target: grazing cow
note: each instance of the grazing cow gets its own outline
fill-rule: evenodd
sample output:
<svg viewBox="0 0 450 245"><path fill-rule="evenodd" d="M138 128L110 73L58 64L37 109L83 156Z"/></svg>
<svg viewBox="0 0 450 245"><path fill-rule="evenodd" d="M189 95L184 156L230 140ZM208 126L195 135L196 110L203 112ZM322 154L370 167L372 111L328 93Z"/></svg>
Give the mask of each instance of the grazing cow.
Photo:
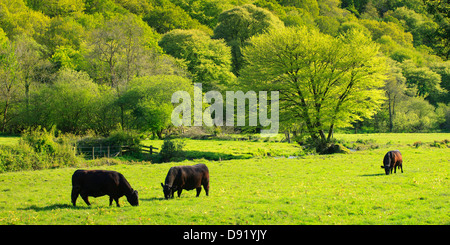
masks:
<svg viewBox="0 0 450 245"><path fill-rule="evenodd" d="M402 157L401 153L397 150L393 151L390 151L385 154L383 161L383 166L380 167L385 169L386 176L387 175L389 175L394 169L394 173L396 173L396 169L399 168L400 168L402 173L403 173L402 162Z"/></svg>
<svg viewBox="0 0 450 245"><path fill-rule="evenodd" d="M160 183L163 188L164 195L166 199L174 197L174 192L177 191L179 198L183 189L188 190L196 189L197 193L196 197L198 197L201 191L201 185L205 190L207 197L209 193L209 170L205 164L198 164L193 166L176 166L170 168L167 175L165 179L165 184Z"/></svg>
<svg viewBox="0 0 450 245"><path fill-rule="evenodd" d="M112 204L113 199L119 208L119 198L125 195L129 203L133 206L138 206L138 190L133 190L128 182L122 174L115 171L99 170L76 170L72 176L72 192L71 196L73 205L76 206L76 201L79 194L87 205L91 205L88 199L88 196L97 197L107 195L110 197L110 207Z"/></svg>

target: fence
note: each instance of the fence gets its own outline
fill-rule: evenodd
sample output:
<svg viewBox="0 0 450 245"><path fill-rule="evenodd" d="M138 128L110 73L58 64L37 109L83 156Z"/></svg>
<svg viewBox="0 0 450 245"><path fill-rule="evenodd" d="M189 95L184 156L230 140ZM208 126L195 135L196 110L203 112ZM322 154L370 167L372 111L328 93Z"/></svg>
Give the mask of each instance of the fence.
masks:
<svg viewBox="0 0 450 245"><path fill-rule="evenodd" d="M94 158L108 157L108 158L112 157L116 157L122 155L130 150L130 146L125 146L119 145L121 146L114 146L108 145L106 146L102 145L98 145L96 146L78 146L74 147L74 151L76 155L83 155L87 158L96 159ZM158 148L151 146L140 145L141 149L141 152L149 154L157 153L159 153L153 150L158 150Z"/></svg>

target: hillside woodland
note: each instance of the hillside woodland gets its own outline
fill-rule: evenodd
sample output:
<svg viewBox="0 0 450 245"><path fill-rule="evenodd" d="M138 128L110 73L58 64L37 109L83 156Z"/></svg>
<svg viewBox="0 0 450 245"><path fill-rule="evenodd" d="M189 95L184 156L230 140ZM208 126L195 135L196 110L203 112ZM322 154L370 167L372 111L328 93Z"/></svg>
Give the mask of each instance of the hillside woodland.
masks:
<svg viewBox="0 0 450 245"><path fill-rule="evenodd" d="M104 136L118 129L132 130L160 137L168 133L180 131L172 126L170 116L174 106L170 101L171 95L178 90L193 91L193 83L203 83L203 92L211 90L280 90L280 126L282 131L324 140L330 139L336 129L372 132L411 132L450 130L450 5L447 1L431 0L236 0L0 0L0 131L6 133L19 133L31 127L55 128L63 133L84 134L91 131ZM235 131L258 132L259 127L236 127Z"/></svg>

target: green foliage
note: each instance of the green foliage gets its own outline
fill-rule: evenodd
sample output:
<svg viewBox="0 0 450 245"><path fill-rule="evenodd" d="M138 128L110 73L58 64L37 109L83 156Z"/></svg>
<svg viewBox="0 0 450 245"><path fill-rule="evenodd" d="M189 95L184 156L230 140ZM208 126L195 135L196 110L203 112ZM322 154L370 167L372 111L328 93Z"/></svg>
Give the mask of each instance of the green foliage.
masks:
<svg viewBox="0 0 450 245"><path fill-rule="evenodd" d="M154 7L143 19L145 21L159 33L163 34L169 31L176 29L200 29L207 32L211 33L211 30L207 27L201 24L198 20L194 19L180 7L167 0L165 1L161 1L161 4Z"/></svg>
<svg viewBox="0 0 450 245"><path fill-rule="evenodd" d="M192 94L193 87L190 80L179 76L165 76L161 75L159 76L143 77L132 80L127 91L123 94L117 102L125 111L130 113L128 118L130 122L129 126L143 132L150 131L156 136L162 138L163 130L169 127L171 123L171 114L173 107L171 100L172 94L177 91L187 91Z"/></svg>
<svg viewBox="0 0 450 245"><path fill-rule="evenodd" d="M185 11L193 18L197 20L202 24L207 26L212 29L217 25L218 19L219 14L224 11L228 4L226 1L214 0L172 0L173 3L180 7Z"/></svg>
<svg viewBox="0 0 450 245"><path fill-rule="evenodd" d="M204 88L207 90L211 90L225 87L233 82L235 77L231 71L231 56L230 49L223 40L218 40L212 39L205 33L199 30L173 30L164 35L158 44L163 48L165 52L177 58L186 60L187 64L188 70L193 76L193 82L203 83Z"/></svg>
<svg viewBox="0 0 450 245"><path fill-rule="evenodd" d="M248 64L242 71L241 79L252 89L259 90L273 90L280 91L280 109L280 116L282 121L302 123L306 126L306 130L313 140L319 140L325 143L330 141L335 126L343 126L362 118L372 116L383 100L383 93L380 89L384 82L386 68L384 59L379 57L377 45L361 32L352 30L336 38L323 34L315 30L309 30L305 28L285 28L271 31L265 34L250 39L250 45L245 48L243 53Z"/></svg>
<svg viewBox="0 0 450 245"><path fill-rule="evenodd" d="M84 9L85 5L83 0L50 0L44 1L30 0L26 0L28 6L36 10L41 11L45 14L51 17L60 16L64 16L70 14L74 14L82 12Z"/></svg>
<svg viewBox="0 0 450 245"><path fill-rule="evenodd" d="M219 15L218 21L220 21L214 30L214 38L223 38L232 49L233 63L233 72L237 75L243 64L241 49L245 46L245 42L251 37L257 34L260 34L266 31L283 27L283 23L274 15L270 12L262 8L260 8L250 4L246 4L223 12Z"/></svg>
<svg viewBox="0 0 450 245"><path fill-rule="evenodd" d="M394 125L395 130L399 132L415 132L428 131L438 126L438 116L435 111L434 107L428 102L422 98L418 97L413 97L406 100L400 101L395 112Z"/></svg>
<svg viewBox="0 0 450 245"><path fill-rule="evenodd" d="M241 89L245 85L235 82L246 62L242 54L251 37L269 32L273 29L281 29L285 26L302 27L338 38L353 29L361 32L379 45L380 54L397 61L408 87L397 94L402 103L413 104L414 97L424 97L436 110L437 118L424 125L435 125L436 129L446 129L446 114L442 109L450 103L450 88L448 76L447 61L450 54L450 26L449 5L446 1L423 0L268 0L244 1L226 0L55 0L44 1L30 0L7 0L0 3L0 131L19 133L25 128L39 125L48 129L55 126L64 132L82 134L89 130L105 135L118 128L132 128L141 131L152 131L157 135L170 128L165 118L171 107L168 102L152 99L140 100L132 109L123 107L126 99L122 99L133 79L158 75L174 75L192 78L193 82L203 83L205 90ZM356 124L336 123L336 127L360 125L373 131L401 130L386 122L396 113L389 112L389 102L385 104L372 120L366 115L344 115L351 121L359 120ZM281 127L287 130L305 131L306 125L292 115L292 120ZM62 85L59 81L63 75L71 78ZM428 126L421 129L434 130ZM385 74L395 78L396 74ZM60 109L65 105L69 110ZM60 93L64 99L57 98ZM262 53L266 50L255 50Z"/></svg>
<svg viewBox="0 0 450 245"><path fill-rule="evenodd" d="M433 21L425 15L417 13L413 10L411 10L405 7L395 9L395 11L389 11L383 16L386 18L392 17L391 21L396 19L405 29L406 31L411 32L414 38L414 42L415 46L425 45L431 47L433 46L434 42L434 36L438 28L438 24Z"/></svg>
<svg viewBox="0 0 450 245"><path fill-rule="evenodd" d="M36 170L52 168L71 167L80 165L80 159L76 157L73 149L73 145L65 138L67 136L60 136L58 140L55 137L54 129L47 131L38 127L37 129L31 129L24 131L22 137L17 144L11 145L0 145L0 173L13 171ZM55 140L55 139L58 141L62 143L57 143Z"/></svg>
<svg viewBox="0 0 450 245"><path fill-rule="evenodd" d="M417 89L417 95L425 97L430 96L435 96L438 92L439 87L438 86L441 82L441 76L433 71L427 67L416 67L412 61L408 60L408 61L403 62L402 66L403 70L403 75L404 75L409 86L415 86Z"/></svg>
<svg viewBox="0 0 450 245"><path fill-rule="evenodd" d="M166 138L164 141L163 146L162 144L160 154L161 156L163 161L166 162L172 161L176 158L181 157L184 155L183 148L185 145L184 141L179 139L172 139Z"/></svg>
<svg viewBox="0 0 450 245"><path fill-rule="evenodd" d="M76 144L79 149L83 149L102 146L103 149L105 149L109 146L118 149L123 146L130 150L124 153L126 155L130 155L139 157L141 152L140 145L141 142L140 135L134 132L130 131L117 130L110 133L109 137L102 137L88 136L81 139L76 142Z"/></svg>

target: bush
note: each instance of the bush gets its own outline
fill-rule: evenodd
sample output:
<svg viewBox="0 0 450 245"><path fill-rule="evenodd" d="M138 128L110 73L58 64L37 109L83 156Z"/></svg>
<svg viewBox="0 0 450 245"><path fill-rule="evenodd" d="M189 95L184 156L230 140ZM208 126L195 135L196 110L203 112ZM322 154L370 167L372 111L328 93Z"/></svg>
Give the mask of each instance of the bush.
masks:
<svg viewBox="0 0 450 245"><path fill-rule="evenodd" d="M12 171L29 170L38 169L42 168L43 162L35 152L32 147L26 144L20 143L17 145L0 145L0 173Z"/></svg>
<svg viewBox="0 0 450 245"><path fill-rule="evenodd" d="M168 139L166 138L161 148L160 154L163 162L168 162L174 159L175 158L183 157L184 156L183 147L185 146L185 142L179 139Z"/></svg>
<svg viewBox="0 0 450 245"><path fill-rule="evenodd" d="M300 142L305 145L304 146L304 150L308 152L314 152L314 151L319 154L328 154L341 153L348 154L352 152L346 147L343 144L337 143L337 141L333 139L329 142L318 139L315 140L311 138L307 138L304 142Z"/></svg>
<svg viewBox="0 0 450 245"><path fill-rule="evenodd" d="M26 130L17 145L4 145L0 146L0 172L28 170L34 170L72 166L78 166L80 163L80 159L76 157L71 144L62 135L58 140L63 143L57 143L54 139L54 130L47 131L38 128L35 130Z"/></svg>
<svg viewBox="0 0 450 245"><path fill-rule="evenodd" d="M139 153L141 152L140 147L140 137L138 134L131 132L127 132L120 130L122 131L118 131L112 132L108 138L106 138L105 143L108 145L116 145L129 146L130 150L129 152L133 154L135 153Z"/></svg>
<svg viewBox="0 0 450 245"><path fill-rule="evenodd" d="M46 153L52 155L53 153L54 155L57 150L57 143L53 141L54 135L54 128L52 128L48 133L46 129L42 129L42 131L39 126L37 129L33 130L29 129L24 131L21 141L22 141L27 144L33 148L35 152L40 153Z"/></svg>
<svg viewBox="0 0 450 245"><path fill-rule="evenodd" d="M445 139L446 140L439 141L435 141L429 145L432 147L443 148L449 148L450 146L449 144L448 146L449 140Z"/></svg>

